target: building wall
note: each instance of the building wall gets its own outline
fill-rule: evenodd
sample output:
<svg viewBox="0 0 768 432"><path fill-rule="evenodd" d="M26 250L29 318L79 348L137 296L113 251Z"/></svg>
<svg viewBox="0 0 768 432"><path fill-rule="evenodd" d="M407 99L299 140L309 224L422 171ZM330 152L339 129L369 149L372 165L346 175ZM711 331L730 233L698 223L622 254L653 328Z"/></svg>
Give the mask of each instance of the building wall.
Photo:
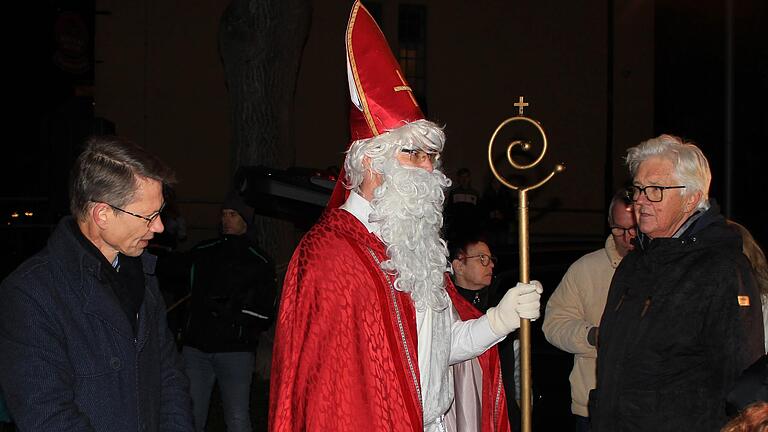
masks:
<svg viewBox="0 0 768 432"><path fill-rule="evenodd" d="M427 6L427 82L428 118L446 126L445 170L450 174L465 166L472 170L474 188L482 190L490 176L487 166L487 142L498 124L518 111L513 105L522 94L530 104L525 113L542 123L549 140L549 151L538 169L528 177L533 181L545 175L558 162L565 162L568 170L529 196L535 214L541 208L557 209L537 219L531 235L600 236L604 233L605 190L618 186L624 171L617 159L627 148L652 134L652 34L653 6L615 0L613 18L609 19L608 2L516 1L489 0L481 2L454 0L414 1ZM118 132L145 144L178 170L178 192L194 238L212 233L201 229L215 225L217 206L233 172L230 163L228 107L223 74L217 51L217 23L228 1L202 2L97 0L97 9L111 13L97 16L96 31L96 112L116 123ZM349 108L344 55L344 35L350 0L314 1L312 25L304 53L296 95L296 165L323 168L341 163L348 139L347 112ZM397 49L397 1L382 1L383 27L393 49ZM613 68L609 69L609 27L614 23ZM608 145L616 161L605 165ZM606 179L606 165L613 167L614 177ZM612 94L607 77L612 70Z"/></svg>
<svg viewBox="0 0 768 432"><path fill-rule="evenodd" d="M94 95L96 114L116 122L117 133L143 144L176 170L179 182L177 186L182 212L190 228L190 243L215 234L215 227L218 222L218 208L229 182L230 171L230 135L227 93L217 47L217 35L219 18L228 2L224 0L202 1L97 0L97 10L106 11L108 15L96 15L96 79Z"/></svg>

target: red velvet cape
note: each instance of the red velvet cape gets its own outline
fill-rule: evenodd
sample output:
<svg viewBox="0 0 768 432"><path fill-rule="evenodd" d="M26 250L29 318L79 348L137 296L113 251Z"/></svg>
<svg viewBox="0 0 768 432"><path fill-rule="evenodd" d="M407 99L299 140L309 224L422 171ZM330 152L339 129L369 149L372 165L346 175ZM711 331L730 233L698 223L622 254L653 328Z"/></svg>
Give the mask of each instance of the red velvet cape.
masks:
<svg viewBox="0 0 768 432"><path fill-rule="evenodd" d="M342 209L329 209L303 239L294 253L286 275L277 324L271 380L269 431L423 431L418 364L415 310L410 295L396 291L371 254L375 254L379 261L387 260L385 246L353 216ZM483 431L509 429L497 351L495 347L479 357L483 372ZM449 283L448 290L463 320L474 310Z"/></svg>

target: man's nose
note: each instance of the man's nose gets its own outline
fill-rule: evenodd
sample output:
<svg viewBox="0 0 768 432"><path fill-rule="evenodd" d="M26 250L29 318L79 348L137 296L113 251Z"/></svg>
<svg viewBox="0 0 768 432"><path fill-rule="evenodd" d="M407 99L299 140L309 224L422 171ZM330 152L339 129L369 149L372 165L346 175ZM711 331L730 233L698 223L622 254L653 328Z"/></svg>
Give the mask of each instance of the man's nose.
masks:
<svg viewBox="0 0 768 432"><path fill-rule="evenodd" d="M164 225L162 221L162 217L158 215L156 219L151 222L149 227L151 232L158 233L162 233L164 230Z"/></svg>
<svg viewBox="0 0 768 432"><path fill-rule="evenodd" d="M432 160L428 157L421 162L420 162L418 166L423 169L430 173L434 170L434 166Z"/></svg>

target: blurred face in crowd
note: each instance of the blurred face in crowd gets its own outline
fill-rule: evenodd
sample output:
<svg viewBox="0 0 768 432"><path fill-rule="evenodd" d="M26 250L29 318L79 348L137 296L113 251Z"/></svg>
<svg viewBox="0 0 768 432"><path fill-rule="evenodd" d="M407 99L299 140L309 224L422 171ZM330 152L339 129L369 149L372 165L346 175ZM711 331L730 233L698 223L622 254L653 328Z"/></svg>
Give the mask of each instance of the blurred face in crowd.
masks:
<svg viewBox="0 0 768 432"><path fill-rule="evenodd" d="M238 212L232 209L222 209L221 215L222 231L224 235L243 235L247 230L247 225L245 221Z"/></svg>
<svg viewBox="0 0 768 432"><path fill-rule="evenodd" d="M464 254L455 259L452 264L455 272L456 284L466 289L473 290L479 290L491 284L493 274L494 262L492 255L487 244L483 242L478 242L468 246Z"/></svg>
<svg viewBox="0 0 768 432"><path fill-rule="evenodd" d="M617 250L622 257L627 255L635 247L630 241L636 237L636 229L633 208L622 203L616 203L613 208L613 224L611 227L611 231Z"/></svg>
<svg viewBox="0 0 768 432"><path fill-rule="evenodd" d="M470 188L471 180L471 175L467 172L465 172L458 176L458 182L460 187L466 189Z"/></svg>

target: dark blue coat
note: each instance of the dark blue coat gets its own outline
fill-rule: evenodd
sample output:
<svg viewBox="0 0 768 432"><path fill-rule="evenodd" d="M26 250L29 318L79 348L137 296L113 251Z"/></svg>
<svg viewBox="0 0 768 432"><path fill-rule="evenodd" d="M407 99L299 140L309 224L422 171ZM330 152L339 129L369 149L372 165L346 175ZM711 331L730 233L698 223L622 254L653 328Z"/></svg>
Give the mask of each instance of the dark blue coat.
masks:
<svg viewBox="0 0 768 432"><path fill-rule="evenodd" d="M726 394L740 373L764 352L760 297L748 262L743 254L740 235L728 226L714 205L678 238L660 238L641 243L622 260L613 278L600 326L597 373L597 389L590 394L591 427L594 432L679 431L716 432L726 423Z"/></svg>
<svg viewBox="0 0 768 432"><path fill-rule="evenodd" d="M192 294L190 312L184 336L184 344L205 352L243 352L256 350L260 333L268 328L274 318L276 293L276 283L273 264L264 251L258 250L255 244L245 235L225 235L218 239L202 242L190 252L190 285Z"/></svg>
<svg viewBox="0 0 768 432"><path fill-rule="evenodd" d="M100 265L110 265L87 251L77 237L72 219L64 218L49 239L47 247L24 263L0 285L0 383L11 413L19 431L103 431L117 432L156 431L193 431L193 424L188 386L172 336L166 325L164 304L154 274L155 258L145 253L141 258L145 274L145 296L139 312L136 335L111 289L100 276Z"/></svg>

